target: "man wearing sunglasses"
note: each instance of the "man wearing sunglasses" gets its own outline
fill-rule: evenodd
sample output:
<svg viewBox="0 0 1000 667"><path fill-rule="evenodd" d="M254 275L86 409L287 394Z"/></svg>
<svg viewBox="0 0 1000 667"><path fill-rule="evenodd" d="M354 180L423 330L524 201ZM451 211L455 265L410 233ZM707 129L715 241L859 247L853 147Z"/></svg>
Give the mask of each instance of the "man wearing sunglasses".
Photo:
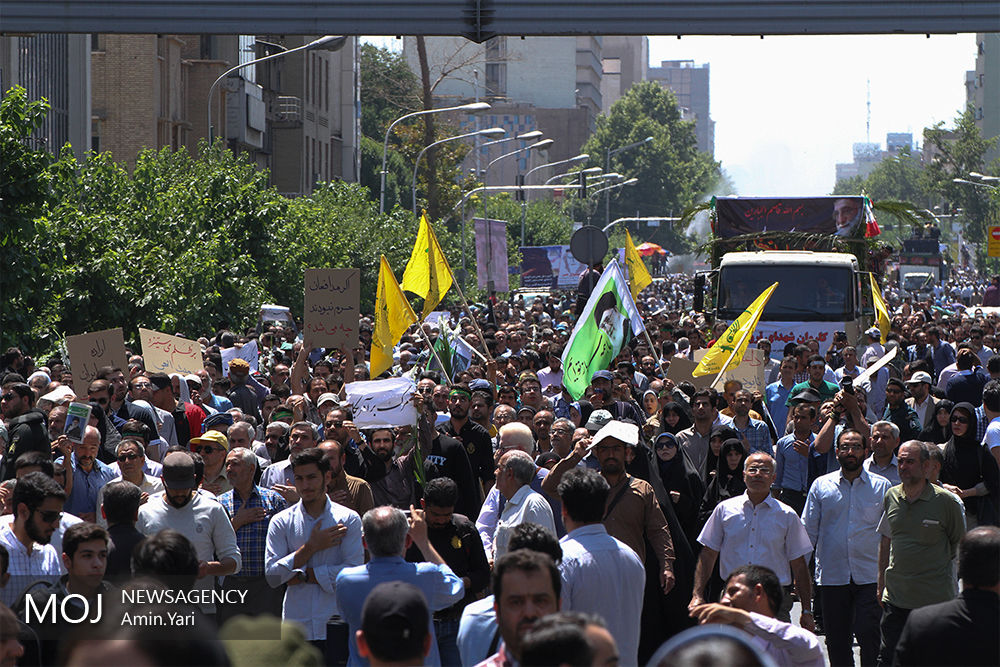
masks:
<svg viewBox="0 0 1000 667"><path fill-rule="evenodd" d="M16 459L25 452L34 451L44 454L49 452L50 446L43 413L34 407L35 396L29 385L22 383L9 383L4 385L0 397L0 408L7 430L7 446L0 469L0 480L10 479L14 477Z"/></svg>
<svg viewBox="0 0 1000 667"><path fill-rule="evenodd" d="M127 437L119 443L116 452L116 457L121 475L111 481L127 481L137 486L141 490L140 504L145 503L151 495L162 491L164 487L161 480L144 472L145 457L143 445L139 440L133 437ZM103 507L104 503L104 495L108 484L104 484L98 493L97 502L97 523L105 528L109 527Z"/></svg>
<svg viewBox="0 0 1000 667"><path fill-rule="evenodd" d="M7 550L9 557L8 573L11 579L0 590L0 602L12 607L27 586L39 579L55 582L60 576L59 555L50 543L52 537L59 525L66 494L64 490L50 477L41 472L32 472L19 479L13 490L12 505L14 521L0 525L0 542Z"/></svg>
<svg viewBox="0 0 1000 667"><path fill-rule="evenodd" d="M225 468L226 456L229 450L229 441L225 433L215 430L210 430L200 436L190 440L191 449L202 456L205 465L203 482L201 488L211 492L217 496L229 491L233 488L228 479Z"/></svg>

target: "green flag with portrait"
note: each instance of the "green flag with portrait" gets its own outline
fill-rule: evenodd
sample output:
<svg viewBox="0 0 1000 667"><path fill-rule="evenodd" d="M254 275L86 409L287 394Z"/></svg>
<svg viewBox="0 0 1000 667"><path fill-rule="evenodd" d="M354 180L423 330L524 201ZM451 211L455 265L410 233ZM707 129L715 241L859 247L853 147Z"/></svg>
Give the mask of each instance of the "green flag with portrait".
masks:
<svg viewBox="0 0 1000 667"><path fill-rule="evenodd" d="M631 337L642 332L644 325L633 300L626 280L617 260L612 260L604 271L589 298L574 328L563 355L563 385L574 400L579 400L584 394L594 372L608 369L611 363Z"/></svg>

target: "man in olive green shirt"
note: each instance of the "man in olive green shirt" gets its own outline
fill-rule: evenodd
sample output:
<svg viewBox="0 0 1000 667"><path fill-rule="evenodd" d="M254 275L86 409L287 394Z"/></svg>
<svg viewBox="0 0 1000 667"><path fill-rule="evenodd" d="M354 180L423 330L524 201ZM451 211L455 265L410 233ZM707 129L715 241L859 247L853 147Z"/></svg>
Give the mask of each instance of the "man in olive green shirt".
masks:
<svg viewBox="0 0 1000 667"><path fill-rule="evenodd" d="M952 599L958 593L953 565L957 546L965 531L965 524L960 501L951 493L927 481L930 471L930 444L911 440L901 446L896 457L901 484L893 487L884 495L883 514L878 529L880 534L878 594L883 607L878 665L887 667L892 664L896 645L908 615L914 609Z"/></svg>

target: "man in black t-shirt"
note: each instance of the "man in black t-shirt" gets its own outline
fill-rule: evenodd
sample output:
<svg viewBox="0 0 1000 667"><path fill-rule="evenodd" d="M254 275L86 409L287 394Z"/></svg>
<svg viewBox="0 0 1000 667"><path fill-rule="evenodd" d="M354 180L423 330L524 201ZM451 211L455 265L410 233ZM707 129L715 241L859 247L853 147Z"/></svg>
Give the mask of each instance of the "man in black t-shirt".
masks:
<svg viewBox="0 0 1000 667"><path fill-rule="evenodd" d="M450 419L438 427L439 432L459 440L465 448L471 465L474 478L480 479L485 489L494 483L494 473L495 469L491 439L487 430L482 426L469 418L469 413L472 393L468 386L463 383L453 385L449 391L448 403ZM482 500L481 492L478 500Z"/></svg>

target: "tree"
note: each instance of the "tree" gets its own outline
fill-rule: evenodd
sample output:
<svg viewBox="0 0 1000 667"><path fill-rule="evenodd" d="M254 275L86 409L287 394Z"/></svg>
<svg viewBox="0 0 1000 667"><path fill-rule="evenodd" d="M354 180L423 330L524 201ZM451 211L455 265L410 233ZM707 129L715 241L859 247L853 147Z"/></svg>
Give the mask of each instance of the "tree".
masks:
<svg viewBox="0 0 1000 667"><path fill-rule="evenodd" d="M925 182L928 187L943 197L951 209L962 208L965 221L965 239L975 243L982 243L986 237L986 226L995 220L996 213L989 197L974 186L953 182L954 178L968 179L970 172L980 172L984 170L986 153L997 139L984 139L975 122L973 107L969 105L956 119L954 130L945 129L943 121L930 128L924 130L925 145L930 145L934 156L925 169Z"/></svg>
<svg viewBox="0 0 1000 667"><path fill-rule="evenodd" d="M581 150L591 155L589 166L605 167L606 152L652 137L652 142L613 155L610 164L611 171L621 173L627 178L638 177L638 183L625 188L611 200L610 218L678 215L723 182L719 164L707 154L698 151L693 121L683 121L673 93L654 82L642 82L634 86L612 106L609 115L598 117L595 131ZM665 224L659 230L664 247L674 252L687 250L688 245L681 232ZM596 219L603 221L604 202L602 198Z"/></svg>

